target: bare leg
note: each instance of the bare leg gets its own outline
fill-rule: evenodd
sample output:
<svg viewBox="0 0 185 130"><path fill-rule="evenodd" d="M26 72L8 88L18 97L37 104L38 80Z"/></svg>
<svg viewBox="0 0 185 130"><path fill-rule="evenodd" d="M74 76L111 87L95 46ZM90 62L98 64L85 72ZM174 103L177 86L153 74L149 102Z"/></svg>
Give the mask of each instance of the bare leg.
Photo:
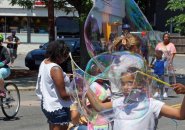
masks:
<svg viewBox="0 0 185 130"><path fill-rule="evenodd" d="M4 91L4 80L2 79L0 79L0 90Z"/></svg>
<svg viewBox="0 0 185 130"><path fill-rule="evenodd" d="M49 124L49 126L50 130L67 130L68 126L69 125L61 125L53 124Z"/></svg>
<svg viewBox="0 0 185 130"><path fill-rule="evenodd" d="M5 97L6 96L4 86L4 80L2 79L0 79L0 97Z"/></svg>

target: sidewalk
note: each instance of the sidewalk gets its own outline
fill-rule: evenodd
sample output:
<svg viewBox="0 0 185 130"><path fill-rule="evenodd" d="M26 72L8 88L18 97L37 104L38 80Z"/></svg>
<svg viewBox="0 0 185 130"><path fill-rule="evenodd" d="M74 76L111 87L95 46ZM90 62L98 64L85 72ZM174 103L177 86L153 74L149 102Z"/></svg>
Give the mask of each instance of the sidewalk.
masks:
<svg viewBox="0 0 185 130"><path fill-rule="evenodd" d="M18 47L17 53L18 55L22 54L25 55L30 51L34 49L38 49L41 44L35 43L22 43L24 44L20 44Z"/></svg>

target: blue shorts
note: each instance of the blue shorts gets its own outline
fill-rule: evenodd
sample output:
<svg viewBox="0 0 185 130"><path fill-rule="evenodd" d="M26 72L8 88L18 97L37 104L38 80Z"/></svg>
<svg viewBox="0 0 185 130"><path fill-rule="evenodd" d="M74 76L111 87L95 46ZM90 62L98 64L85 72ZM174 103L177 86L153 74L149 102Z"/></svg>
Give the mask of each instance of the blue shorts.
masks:
<svg viewBox="0 0 185 130"><path fill-rule="evenodd" d="M10 68L0 68L0 79L4 79L8 77L10 74Z"/></svg>
<svg viewBox="0 0 185 130"><path fill-rule="evenodd" d="M42 110L47 119L49 124L58 124L62 125L69 124L70 120L71 122L70 115L70 108L64 107L61 109L56 110L52 112L48 112L47 110L43 109L42 104L41 106Z"/></svg>

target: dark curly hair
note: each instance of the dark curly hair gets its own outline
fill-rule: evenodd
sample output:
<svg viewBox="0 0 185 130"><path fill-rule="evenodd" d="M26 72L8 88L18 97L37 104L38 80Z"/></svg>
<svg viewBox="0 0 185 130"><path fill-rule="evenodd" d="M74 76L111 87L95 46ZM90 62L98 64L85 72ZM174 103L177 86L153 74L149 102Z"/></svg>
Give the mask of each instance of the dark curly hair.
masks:
<svg viewBox="0 0 185 130"><path fill-rule="evenodd" d="M57 63L57 62L59 59L63 60L67 59L65 58L68 57L70 51L68 47L65 43L64 41L54 41L50 42L47 48L45 57L48 58L50 58L51 61Z"/></svg>
<svg viewBox="0 0 185 130"><path fill-rule="evenodd" d="M162 35L163 41L165 36L165 35L169 35L168 36L170 40L170 33L166 32Z"/></svg>

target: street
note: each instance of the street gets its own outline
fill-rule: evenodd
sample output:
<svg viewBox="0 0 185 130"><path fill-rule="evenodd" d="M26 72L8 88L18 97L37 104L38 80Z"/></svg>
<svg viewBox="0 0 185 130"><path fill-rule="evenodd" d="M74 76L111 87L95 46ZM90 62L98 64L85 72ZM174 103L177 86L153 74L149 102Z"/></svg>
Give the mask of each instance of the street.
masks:
<svg viewBox="0 0 185 130"><path fill-rule="evenodd" d="M36 96L35 93L36 76L32 77L26 77L26 74L24 78L21 78L14 79L10 80L13 81L19 87L21 96L21 105L20 110L18 114L15 119L9 120L6 119L2 112L0 112L0 125L2 130L46 130L48 129L48 125L45 117L44 117L40 107L40 102ZM185 130L185 121L178 121L162 117L162 118L159 119L158 128L157 130ZM177 81L183 83L185 83L185 79L184 74L185 74L184 69L185 64L184 55L177 55L174 60L174 64L176 68L176 71L179 76L177 77ZM169 96L170 97L165 100L163 100L164 102L175 107L179 108L182 101L183 95L176 95L171 88ZM15 63L15 67L12 69L29 69L24 66L24 58L26 53L20 53L17 58ZM37 46L34 48L37 48L38 44Z"/></svg>
<svg viewBox="0 0 185 130"><path fill-rule="evenodd" d="M21 105L20 110L18 114L15 119L9 120L6 119L2 112L0 112L0 125L2 130L46 130L48 129L48 125L46 120L41 111L40 106L40 102L36 96L34 91L21 91ZM162 117L159 121L158 130L181 130L185 130L185 121L178 121ZM178 96L174 93L171 90L170 92L170 96L167 100L163 100L167 103L171 105L173 105L181 103L183 96ZM178 107L179 107L179 105L175 106ZM177 129L176 128L177 125Z"/></svg>
<svg viewBox="0 0 185 130"><path fill-rule="evenodd" d="M0 122L1 130L46 130L48 129L48 125L46 120L41 111L40 107L40 103L37 97L36 96L34 91L22 91L20 92L21 96L21 106L18 114L15 119L9 120L6 119L2 112L0 112Z"/></svg>

